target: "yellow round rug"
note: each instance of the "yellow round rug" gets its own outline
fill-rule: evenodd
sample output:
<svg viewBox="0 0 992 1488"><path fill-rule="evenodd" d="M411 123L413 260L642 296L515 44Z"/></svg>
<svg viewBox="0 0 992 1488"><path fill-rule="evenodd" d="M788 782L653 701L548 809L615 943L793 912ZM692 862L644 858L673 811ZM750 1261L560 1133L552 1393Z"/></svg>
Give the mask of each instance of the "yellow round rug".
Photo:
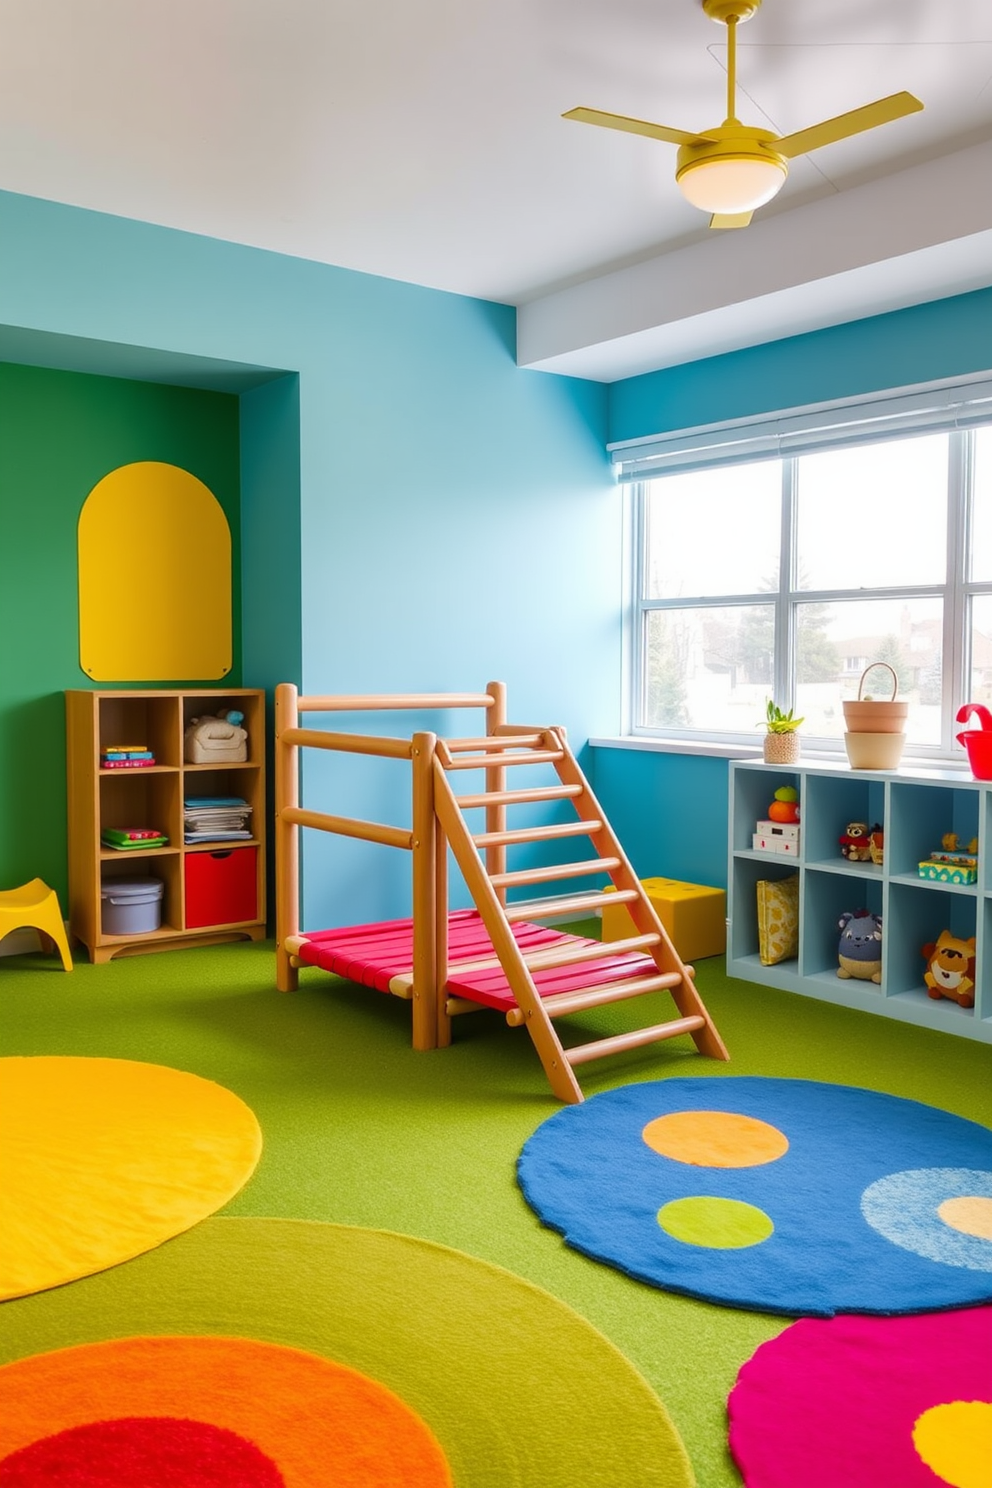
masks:
<svg viewBox="0 0 992 1488"><path fill-rule="evenodd" d="M102 1058L16 1057L0 1059L0 1191L4 1196L4 1222L0 1232L0 1299L22 1296L83 1277L132 1258L183 1232L220 1208L246 1183L261 1154L261 1132L253 1112L232 1092L198 1076L154 1064Z"/></svg>

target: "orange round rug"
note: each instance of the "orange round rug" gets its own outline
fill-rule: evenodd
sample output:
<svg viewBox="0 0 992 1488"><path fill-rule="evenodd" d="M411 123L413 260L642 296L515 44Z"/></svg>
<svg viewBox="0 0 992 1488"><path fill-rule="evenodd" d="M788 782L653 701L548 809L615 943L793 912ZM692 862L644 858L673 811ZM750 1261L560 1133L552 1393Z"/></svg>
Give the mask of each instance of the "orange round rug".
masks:
<svg viewBox="0 0 992 1488"><path fill-rule="evenodd" d="M218 1210L242 1187L258 1163L262 1136L255 1116L238 1096L209 1080L158 1065L114 1059L66 1057L16 1057L0 1059L0 1191L4 1196L4 1219L0 1234L0 1299L12 1298L51 1288L128 1260L168 1240Z"/></svg>
<svg viewBox="0 0 992 1488"><path fill-rule="evenodd" d="M241 1338L189 1336L127 1338L38 1354L0 1368L0 1393L6 1403L0 1429L0 1482L13 1488L39 1488L56 1482L68 1488L114 1488L122 1481L148 1483L206 1488L324 1488L332 1481L336 1488L451 1488L451 1476L439 1443L418 1415L386 1387L353 1369L298 1349Z"/></svg>
<svg viewBox="0 0 992 1488"><path fill-rule="evenodd" d="M90 1368L84 1385L47 1375L33 1424L12 1409L3 1445L10 1449L37 1430L39 1454L59 1448L49 1434L109 1417L116 1437L140 1432L185 1448L185 1461L211 1441L175 1442L175 1420L185 1416L214 1431L213 1447L247 1468L236 1488L272 1488L271 1472L288 1475L282 1440L298 1438L303 1452L329 1396L298 1376L287 1391L269 1365L266 1344L299 1358L333 1362L338 1402L354 1400L341 1383L376 1382L397 1421L397 1400L410 1412L405 1437L390 1429L390 1442L404 1441L403 1473L382 1483L428 1484L413 1471L441 1472L427 1442L409 1425L424 1422L459 1488L691 1488L695 1480L681 1440L663 1405L631 1363L583 1318L545 1291L498 1267L434 1243L383 1231L310 1221L214 1217L129 1263L54 1290L4 1303L0 1344L0 1392L6 1403L19 1370L57 1370L85 1359L107 1362L112 1396L102 1373ZM177 1470L168 1485L120 1471L110 1488L233 1488L228 1479L202 1473L189 1485ZM184 1376L172 1364L182 1339L201 1349L228 1348L222 1366ZM320 1486L355 1481L336 1475L344 1452L326 1447ZM172 1383L164 1394L147 1381L160 1357ZM117 1366L121 1347L142 1366L131 1370L133 1391ZM61 1488L108 1488L104 1483L51 1478ZM100 1444L108 1455L128 1445L105 1434ZM31 1481L11 1479L11 1488L37 1488ZM345 1421L341 1441L355 1432Z"/></svg>

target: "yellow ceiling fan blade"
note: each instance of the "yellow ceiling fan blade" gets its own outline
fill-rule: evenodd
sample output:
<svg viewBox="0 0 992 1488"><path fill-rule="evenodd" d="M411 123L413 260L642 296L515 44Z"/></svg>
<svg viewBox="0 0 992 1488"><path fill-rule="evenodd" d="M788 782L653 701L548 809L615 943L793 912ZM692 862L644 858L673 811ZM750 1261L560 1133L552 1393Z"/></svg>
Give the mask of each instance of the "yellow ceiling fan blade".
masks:
<svg viewBox="0 0 992 1488"><path fill-rule="evenodd" d="M733 214L715 214L710 218L709 225L710 229L733 229L746 227L751 221L753 214L752 210Z"/></svg>
<svg viewBox="0 0 992 1488"><path fill-rule="evenodd" d="M710 135L689 133L662 125L588 108L580 107L563 114L562 118L632 133L679 145L710 139Z"/></svg>
<svg viewBox="0 0 992 1488"><path fill-rule="evenodd" d="M773 143L774 150L790 159L826 145L844 139L923 109L923 103L910 93L902 91L779 139Z"/></svg>

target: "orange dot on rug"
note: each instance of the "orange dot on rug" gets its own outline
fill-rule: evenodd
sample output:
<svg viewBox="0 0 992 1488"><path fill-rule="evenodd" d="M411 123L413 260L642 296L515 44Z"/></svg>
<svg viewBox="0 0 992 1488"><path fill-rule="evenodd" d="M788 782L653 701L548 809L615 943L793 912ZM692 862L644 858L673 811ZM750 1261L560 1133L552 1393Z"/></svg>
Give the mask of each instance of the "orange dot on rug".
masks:
<svg viewBox="0 0 992 1488"><path fill-rule="evenodd" d="M681 1163L705 1167L738 1168L762 1165L775 1161L788 1150L788 1140L778 1128L759 1119L737 1113L720 1111L684 1110L661 1116L646 1124L642 1132L643 1141L654 1151Z"/></svg>
<svg viewBox="0 0 992 1488"><path fill-rule="evenodd" d="M955 1400L937 1405L923 1412L915 1423L913 1430L913 1444L924 1462L941 1480L955 1488L986 1488L990 1481L990 1464L992 1460L992 1402Z"/></svg>
<svg viewBox="0 0 992 1488"><path fill-rule="evenodd" d="M950 1227L962 1233L982 1239L992 1240L992 1198L980 1196L961 1196L948 1199L939 1205L937 1212L940 1219Z"/></svg>
<svg viewBox="0 0 992 1488"><path fill-rule="evenodd" d="M261 1135L256 1117L240 1098L217 1084L194 1075L153 1064L103 1058L21 1057L0 1059L0 1191L4 1196L4 1216L0 1236L0 1299L26 1295L89 1275L154 1248L215 1212L241 1188L254 1169L261 1151Z"/></svg>
<svg viewBox="0 0 992 1488"><path fill-rule="evenodd" d="M0 1483L11 1454L58 1433L95 1422L140 1417L194 1419L242 1437L274 1464L287 1488L433 1488L451 1488L451 1476L441 1447L421 1418L387 1388L355 1370L301 1350L247 1339L212 1337L149 1337L114 1340L35 1355L0 1367L0 1393L6 1405L0 1428ZM270 1488L260 1478L257 1488ZM245 1488L256 1488L250 1477Z"/></svg>

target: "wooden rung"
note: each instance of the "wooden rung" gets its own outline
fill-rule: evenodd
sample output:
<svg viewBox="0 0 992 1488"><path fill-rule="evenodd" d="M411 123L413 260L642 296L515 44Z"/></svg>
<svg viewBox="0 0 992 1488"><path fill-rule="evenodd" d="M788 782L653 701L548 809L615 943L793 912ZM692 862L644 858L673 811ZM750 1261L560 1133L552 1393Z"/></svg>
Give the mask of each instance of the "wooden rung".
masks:
<svg viewBox="0 0 992 1488"><path fill-rule="evenodd" d="M511 923L533 919L541 920L573 913L577 916L586 911L593 911L605 905L629 902L642 898L639 890L621 890L609 894L599 891L555 899L514 902L506 907L505 914L507 921Z"/></svg>
<svg viewBox="0 0 992 1488"><path fill-rule="evenodd" d="M301 695L295 701L299 713L313 712L324 713L335 711L385 711L415 709L492 708L496 702L492 694L439 693L429 694Z"/></svg>
<svg viewBox="0 0 992 1488"><path fill-rule="evenodd" d="M572 1066L651 1043L660 1041L683 1034L692 1033L705 1026L705 1019L697 1014L689 1017L673 1020L667 1023L603 1039L563 1050L566 1060Z"/></svg>
<svg viewBox="0 0 992 1488"><path fill-rule="evenodd" d="M568 862L544 868L513 871L490 875L490 881L494 887L498 887L555 881L560 879L585 876L597 873L609 873L620 866L620 859L603 857L576 862ZM616 896L610 894L611 903L616 901Z"/></svg>
<svg viewBox="0 0 992 1488"><path fill-rule="evenodd" d="M583 794L583 787L578 785L559 785L555 786L478 793L455 797L456 803L461 810L465 810L496 805L509 805L535 803L541 803L554 800L574 798Z"/></svg>
<svg viewBox="0 0 992 1488"><path fill-rule="evenodd" d="M682 980L681 973L657 973L650 976L634 978L543 997L541 1002L549 1017L553 1018L671 988L680 984ZM521 1008L514 1008L507 1012L506 1019L510 1026L520 1026L526 1022L526 1014Z"/></svg>
<svg viewBox="0 0 992 1488"><path fill-rule="evenodd" d="M499 737L491 735L475 738L444 738L444 743L449 753L461 753L473 750L480 751L503 751L517 747L535 747L545 743L545 734L541 732L533 732Z"/></svg>
<svg viewBox="0 0 992 1488"><path fill-rule="evenodd" d="M576 946L569 943L553 945L524 955L523 960L530 970L543 970L625 955L635 951L643 951L658 943L661 938L656 932L611 942L600 942Z"/></svg>
<svg viewBox="0 0 992 1488"><path fill-rule="evenodd" d="M445 1010L449 1017L484 1010L484 1004L453 996L448 996L445 1001Z"/></svg>
<svg viewBox="0 0 992 1488"><path fill-rule="evenodd" d="M489 832L473 835L472 839L478 848L494 845L509 845L539 841L557 840L582 835L592 835L602 830L603 822L596 820L580 820L554 825Z"/></svg>
<svg viewBox="0 0 992 1488"><path fill-rule="evenodd" d="M535 749L529 752L518 754L501 753L498 758L488 760L481 758L463 758L444 760L439 749L438 754L446 771L473 769L477 770L496 767L501 768L517 765L532 765L556 763L565 758L562 751Z"/></svg>
<svg viewBox="0 0 992 1488"><path fill-rule="evenodd" d="M279 742L283 745L301 747L313 747L342 752L405 759L411 759L412 741L390 737L366 736L301 728L288 728L280 734Z"/></svg>
<svg viewBox="0 0 992 1488"><path fill-rule="evenodd" d="M282 808L278 819L284 823L318 829L336 834L410 850L413 846L413 835L410 831L383 824L321 813L292 806Z"/></svg>

